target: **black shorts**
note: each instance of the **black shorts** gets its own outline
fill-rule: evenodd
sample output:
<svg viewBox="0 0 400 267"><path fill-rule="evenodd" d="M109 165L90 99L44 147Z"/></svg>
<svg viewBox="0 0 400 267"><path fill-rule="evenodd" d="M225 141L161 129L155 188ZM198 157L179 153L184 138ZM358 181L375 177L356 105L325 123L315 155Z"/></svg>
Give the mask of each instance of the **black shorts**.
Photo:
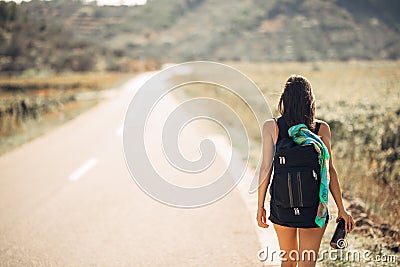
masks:
<svg viewBox="0 0 400 267"><path fill-rule="evenodd" d="M317 213L318 206L309 208L299 208L301 216L295 215L293 209L289 208L279 208L271 198L270 205L270 215L268 219L273 223L284 226L296 228L320 228L315 222L315 217ZM329 221L329 210L327 215L325 223L326 225Z"/></svg>

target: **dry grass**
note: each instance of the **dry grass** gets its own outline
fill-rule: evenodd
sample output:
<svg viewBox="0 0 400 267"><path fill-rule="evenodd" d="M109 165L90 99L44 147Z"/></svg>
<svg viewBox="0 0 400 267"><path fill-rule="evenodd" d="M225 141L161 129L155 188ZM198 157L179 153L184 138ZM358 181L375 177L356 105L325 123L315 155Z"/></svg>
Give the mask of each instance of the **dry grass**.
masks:
<svg viewBox="0 0 400 267"><path fill-rule="evenodd" d="M50 89L81 90L97 90L106 89L114 86L117 81L119 81L125 77L131 76L133 74L126 74L118 72L106 72L102 73L74 73L58 75L47 77L48 76L40 77L0 77L0 87L3 91L10 91L11 94L15 89L24 90L25 94L31 89L40 90L35 93L40 93L49 94L50 91L40 91ZM12 90L7 90L8 87Z"/></svg>
<svg viewBox="0 0 400 267"><path fill-rule="evenodd" d="M75 117L81 113L99 103L99 94L102 90L116 87L133 74L125 73L107 72L105 73L66 74L48 77L0 77L0 155L34 138ZM90 92L91 97L83 99L79 97L80 93Z"/></svg>

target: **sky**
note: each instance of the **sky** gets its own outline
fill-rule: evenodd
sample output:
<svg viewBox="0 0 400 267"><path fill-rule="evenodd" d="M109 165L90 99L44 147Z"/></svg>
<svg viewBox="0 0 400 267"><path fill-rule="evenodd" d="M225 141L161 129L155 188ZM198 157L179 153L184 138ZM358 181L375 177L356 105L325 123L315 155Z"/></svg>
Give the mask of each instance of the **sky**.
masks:
<svg viewBox="0 0 400 267"><path fill-rule="evenodd" d="M116 5L114 6L122 5L126 5L130 6L135 5L141 5L146 4L147 0L97 0L98 5L102 6L105 5ZM12 1L18 3L32 1L30 0L5 0L6 2L10 2ZM91 2L91 0L86 0L86 2Z"/></svg>

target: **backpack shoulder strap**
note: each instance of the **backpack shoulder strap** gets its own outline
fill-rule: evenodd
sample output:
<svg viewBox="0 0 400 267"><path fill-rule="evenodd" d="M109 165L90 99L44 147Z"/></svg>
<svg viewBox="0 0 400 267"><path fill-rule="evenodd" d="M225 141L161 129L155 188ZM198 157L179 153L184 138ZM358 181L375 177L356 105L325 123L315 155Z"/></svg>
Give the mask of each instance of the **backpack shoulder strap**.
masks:
<svg viewBox="0 0 400 267"><path fill-rule="evenodd" d="M317 121L316 122L316 126L314 132L316 134L318 134L321 124L321 122Z"/></svg>
<svg viewBox="0 0 400 267"><path fill-rule="evenodd" d="M289 138L288 131L289 128L283 116L277 118L277 124L279 129L279 133L277 141L278 141L283 138Z"/></svg>
<svg viewBox="0 0 400 267"><path fill-rule="evenodd" d="M276 140L274 140L274 144L276 144L278 140L279 132L279 128L278 124L277 119L276 117L273 117L275 129L275 134Z"/></svg>

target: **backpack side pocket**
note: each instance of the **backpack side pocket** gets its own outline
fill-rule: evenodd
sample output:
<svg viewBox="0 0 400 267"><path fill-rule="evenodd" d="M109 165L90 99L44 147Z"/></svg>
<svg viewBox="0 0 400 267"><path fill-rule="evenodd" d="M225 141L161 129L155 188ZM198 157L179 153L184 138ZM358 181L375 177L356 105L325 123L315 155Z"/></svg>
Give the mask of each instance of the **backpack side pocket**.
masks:
<svg viewBox="0 0 400 267"><path fill-rule="evenodd" d="M280 207L285 208L289 208L293 206L293 194L291 184L291 176L290 172L282 171L284 172L279 172L274 174L274 181L273 194L274 200L277 206Z"/></svg>

